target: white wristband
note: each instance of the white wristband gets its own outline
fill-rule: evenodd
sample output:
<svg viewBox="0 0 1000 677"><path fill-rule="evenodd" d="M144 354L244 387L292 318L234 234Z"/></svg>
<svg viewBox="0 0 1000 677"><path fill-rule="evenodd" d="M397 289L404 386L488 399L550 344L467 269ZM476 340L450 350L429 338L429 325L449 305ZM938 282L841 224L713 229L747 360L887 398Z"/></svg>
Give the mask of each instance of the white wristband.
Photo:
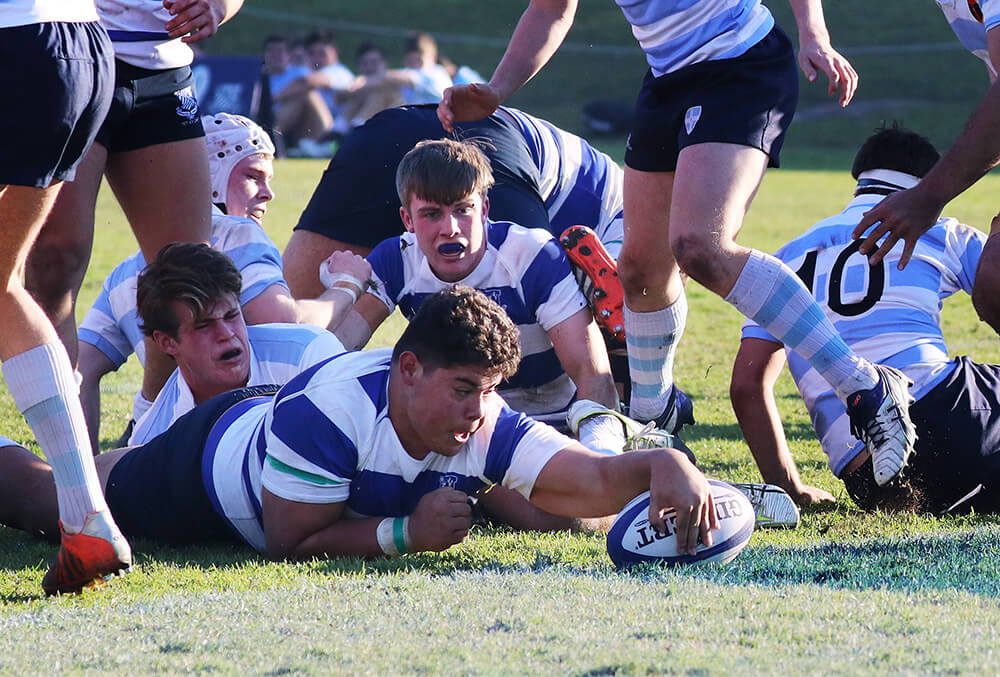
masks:
<svg viewBox="0 0 1000 677"><path fill-rule="evenodd" d="M409 517L399 518L386 517L380 522L377 528L377 538L379 546L386 555L391 556L406 554L411 546L408 531Z"/></svg>
<svg viewBox="0 0 1000 677"><path fill-rule="evenodd" d="M338 291L346 293L352 297L352 303L356 302L359 298L359 293L352 288L348 287L338 287L330 287L327 291Z"/></svg>
<svg viewBox="0 0 1000 677"><path fill-rule="evenodd" d="M333 288L334 284L341 281L345 281L355 285L363 293L367 287L367 283L348 273L331 273L325 260L320 264L319 271L319 277L321 282L325 288L329 289Z"/></svg>

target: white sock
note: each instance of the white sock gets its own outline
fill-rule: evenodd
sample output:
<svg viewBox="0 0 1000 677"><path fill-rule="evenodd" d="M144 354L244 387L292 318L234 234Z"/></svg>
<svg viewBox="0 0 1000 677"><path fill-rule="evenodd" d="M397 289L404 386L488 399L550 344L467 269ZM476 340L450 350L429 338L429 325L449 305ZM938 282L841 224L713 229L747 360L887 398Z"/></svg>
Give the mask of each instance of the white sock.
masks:
<svg viewBox="0 0 1000 677"><path fill-rule="evenodd" d="M152 406L154 403L143 396L141 390L135 394L134 400L133 413L132 417L133 421L138 422L142 417Z"/></svg>
<svg viewBox="0 0 1000 677"><path fill-rule="evenodd" d="M778 259L753 249L748 260L726 300L784 344L804 358L828 381L842 401L853 392L874 387L878 379L877 373L871 364L859 356L846 344L798 276Z"/></svg>
<svg viewBox="0 0 1000 677"><path fill-rule="evenodd" d="M79 531L87 514L107 508L97 475L74 373L62 343L41 345L2 362L2 371L19 410L23 413L52 469L57 489L60 518L68 532Z"/></svg>
<svg viewBox="0 0 1000 677"><path fill-rule="evenodd" d="M626 304L623 309L631 386L629 413L630 417L643 421L652 420L661 415L666 407L673 384L673 367L677 346L685 328L688 307L684 292L667 308L650 312L637 312L630 310Z"/></svg>

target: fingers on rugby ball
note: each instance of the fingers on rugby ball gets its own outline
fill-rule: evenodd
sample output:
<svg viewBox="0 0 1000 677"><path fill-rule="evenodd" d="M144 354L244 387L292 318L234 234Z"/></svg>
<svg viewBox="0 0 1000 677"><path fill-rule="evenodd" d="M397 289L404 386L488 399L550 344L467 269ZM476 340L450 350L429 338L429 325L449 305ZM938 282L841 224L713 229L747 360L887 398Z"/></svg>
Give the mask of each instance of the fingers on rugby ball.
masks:
<svg viewBox="0 0 1000 677"><path fill-rule="evenodd" d="M607 536L607 552L617 568L623 568L646 562L654 562L669 566L702 562L725 563L735 558L748 542L754 530L755 514L753 507L744 494L725 482L709 479L715 508L720 529L713 531L713 545L706 546L699 542L696 555L678 553L675 529L675 513L668 511L665 516L668 533L658 534L648 520L649 492L644 492L628 503L616 518Z"/></svg>

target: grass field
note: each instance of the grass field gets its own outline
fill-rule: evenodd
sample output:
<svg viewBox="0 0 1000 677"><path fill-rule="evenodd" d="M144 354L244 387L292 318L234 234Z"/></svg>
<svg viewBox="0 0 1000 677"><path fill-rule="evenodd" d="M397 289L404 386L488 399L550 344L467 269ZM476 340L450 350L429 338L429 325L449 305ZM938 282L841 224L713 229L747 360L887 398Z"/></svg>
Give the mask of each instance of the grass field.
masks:
<svg viewBox="0 0 1000 677"><path fill-rule="evenodd" d="M787 532L757 532L744 552L728 566L617 573L606 558L603 537L477 529L465 543L441 554L411 555L392 561L339 560L280 564L235 547L173 549L136 542L137 570L103 590L52 600L42 599L39 582L56 549L0 526L0 674L101 673L395 674L399 673L608 675L613 674L1000 674L1000 517L944 517L860 513L828 470L803 407L787 374L779 383L779 407L804 479L837 495L836 507L805 511L801 528ZM827 1L825 10L833 39L862 74L857 99L845 112L832 107L821 86L804 86L799 115L788 136L781 171L769 172L747 219L741 242L770 251L811 223L842 208L854 186L847 172L854 149L881 120L901 118L943 147L950 143L987 85L982 64L959 48L932 0L874 3L858 0ZM353 51L364 39L380 41L394 65L400 62L402 36L415 27L433 32L446 55L489 76L525 3L437 0L348 3L343 0L254 0L205 47L213 53L257 53L265 35L331 27L338 33L344 61L353 66ZM510 102L580 132L582 105L597 98L631 102L646 65L614 2L583 2L567 44L538 78ZM723 302L692 283L688 329L678 354L677 381L694 397L698 422L687 437L708 476L751 481L758 475L737 427L728 399L729 375L742 317ZM282 249L324 166L318 161L280 160L268 230ZM136 245L108 190L100 198L96 244L78 314L83 315L110 269ZM986 362L1000 362L1000 345L963 296L946 303L943 318L951 351ZM104 380L101 441L107 449L129 416L140 373L133 362ZM1000 178L991 175L948 208L947 213L985 230L996 211ZM5 388L0 389L0 433L34 445ZM779 22L795 36L787 3L770 2ZM592 141L621 160L622 138L608 137ZM395 320L374 341L388 346L400 328Z"/></svg>
<svg viewBox="0 0 1000 677"><path fill-rule="evenodd" d="M442 554L412 555L393 561L341 560L277 564L237 547L173 549L136 542L137 571L105 589L69 599L44 600L38 584L55 548L0 527L0 673L335 673L563 674L584 675L682 673L988 674L1000 671L997 630L1000 625L1000 518L981 516L941 518L859 513L829 471L789 378L782 377L778 401L805 480L832 491L840 500L834 509L807 511L798 531L755 533L748 548L729 566L617 573L606 557L602 537L563 534L533 535L500 530L476 530L467 542ZM753 480L757 475L728 403L729 368L738 343L740 319L734 309L692 284L690 324L679 355L678 380L695 398L698 421L688 438L707 474L723 479ZM770 250L814 221L843 207L853 186L845 171L770 171L748 217L742 241ZM268 217L269 231L282 248L323 167L318 161L284 160L277 165L277 199ZM82 301L89 304L108 270L135 247L126 225L105 191L99 207L99 234ZM997 336L976 321L967 297L945 304L946 333L952 350L985 361L1000 361ZM124 425L139 374L131 365L107 380L101 436L106 447ZM989 177L947 211L972 224L985 228L996 208L997 179ZM0 433L25 441L30 435L3 388ZM392 328L378 340L392 342Z"/></svg>

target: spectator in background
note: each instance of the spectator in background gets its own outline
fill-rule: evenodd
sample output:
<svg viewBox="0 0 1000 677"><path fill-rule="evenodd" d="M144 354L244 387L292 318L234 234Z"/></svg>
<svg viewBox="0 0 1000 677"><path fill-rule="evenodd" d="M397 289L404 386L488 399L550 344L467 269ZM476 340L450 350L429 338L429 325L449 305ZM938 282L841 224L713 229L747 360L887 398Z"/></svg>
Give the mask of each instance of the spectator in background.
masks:
<svg viewBox="0 0 1000 677"><path fill-rule="evenodd" d="M288 40L282 35L271 35L264 40L263 72L268 78L271 95L274 100L274 109L275 115L280 105L277 98L290 83L309 74L310 70L305 64L297 65L292 62L292 54Z"/></svg>
<svg viewBox="0 0 1000 677"><path fill-rule="evenodd" d="M409 77L409 83L403 87L403 96L406 104L434 103L441 100L444 90L453 85L451 74L438 61L438 49L435 41L430 34L423 32L414 32L406 39L405 71Z"/></svg>
<svg viewBox="0 0 1000 677"><path fill-rule="evenodd" d="M438 61L451 78L454 85L459 85L468 84L485 81L482 75L468 66L464 65L460 66L444 55L439 55Z"/></svg>
<svg viewBox="0 0 1000 677"><path fill-rule="evenodd" d="M334 123L334 131L342 135L359 126L371 117L384 109L400 105L404 102L402 86L410 80L399 77L400 71L389 72L381 49L374 42L365 42L358 49L358 69L361 74L349 90L339 93L338 100L341 104L341 111ZM326 158L333 154L327 151Z"/></svg>
<svg viewBox="0 0 1000 677"><path fill-rule="evenodd" d="M320 142L333 128L334 118L338 111L337 92L350 88L355 79L351 71L339 61L339 55L332 35L328 32L315 32L307 36L305 43L306 52L313 68L311 72L290 82L274 99L278 106L275 119L275 130L287 137L285 141L296 140L301 154L313 156L321 153L320 149L326 145Z"/></svg>

